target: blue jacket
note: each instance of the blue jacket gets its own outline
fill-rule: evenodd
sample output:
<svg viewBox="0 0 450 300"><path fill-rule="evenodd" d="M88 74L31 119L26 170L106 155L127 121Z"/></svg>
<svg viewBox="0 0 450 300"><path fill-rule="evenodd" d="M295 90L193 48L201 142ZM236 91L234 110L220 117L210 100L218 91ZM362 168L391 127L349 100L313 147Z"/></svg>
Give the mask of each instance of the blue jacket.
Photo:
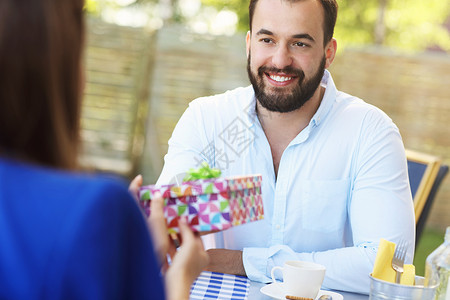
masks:
<svg viewBox="0 0 450 300"><path fill-rule="evenodd" d="M0 299L164 299L164 291L161 277L146 223L139 208L129 194L124 184L110 178L55 170L0 158Z"/></svg>

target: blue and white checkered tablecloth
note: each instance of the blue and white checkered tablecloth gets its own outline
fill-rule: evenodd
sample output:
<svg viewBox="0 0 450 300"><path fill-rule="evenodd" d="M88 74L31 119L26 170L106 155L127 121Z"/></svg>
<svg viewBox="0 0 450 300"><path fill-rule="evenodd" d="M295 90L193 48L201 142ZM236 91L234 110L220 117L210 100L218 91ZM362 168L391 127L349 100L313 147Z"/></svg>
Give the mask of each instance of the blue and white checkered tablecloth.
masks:
<svg viewBox="0 0 450 300"><path fill-rule="evenodd" d="M190 300L203 299L237 300L245 300L249 294L250 280L246 277L227 274L203 271L192 285L191 290Z"/></svg>

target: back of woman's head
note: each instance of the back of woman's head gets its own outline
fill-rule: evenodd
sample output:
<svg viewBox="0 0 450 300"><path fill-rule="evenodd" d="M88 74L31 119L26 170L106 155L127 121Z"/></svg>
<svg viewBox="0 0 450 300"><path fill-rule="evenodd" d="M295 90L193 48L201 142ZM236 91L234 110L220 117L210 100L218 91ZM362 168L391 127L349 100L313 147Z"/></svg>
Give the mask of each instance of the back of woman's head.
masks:
<svg viewBox="0 0 450 300"><path fill-rule="evenodd" d="M75 168L77 159L82 88L81 61L84 35L83 0L0 0L0 155L6 155L44 165L62 168Z"/></svg>

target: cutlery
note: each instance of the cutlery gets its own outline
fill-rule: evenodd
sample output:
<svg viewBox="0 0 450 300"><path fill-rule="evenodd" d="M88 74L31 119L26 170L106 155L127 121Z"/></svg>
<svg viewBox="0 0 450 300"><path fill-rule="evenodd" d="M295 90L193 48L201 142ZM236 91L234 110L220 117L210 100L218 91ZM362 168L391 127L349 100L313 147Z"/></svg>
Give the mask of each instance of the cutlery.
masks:
<svg viewBox="0 0 450 300"><path fill-rule="evenodd" d="M403 265L404 267L404 262L406 254L407 246L406 242L402 240L397 245L395 249L394 255L392 261L392 267L396 272L396 283L400 283L400 277L404 270Z"/></svg>

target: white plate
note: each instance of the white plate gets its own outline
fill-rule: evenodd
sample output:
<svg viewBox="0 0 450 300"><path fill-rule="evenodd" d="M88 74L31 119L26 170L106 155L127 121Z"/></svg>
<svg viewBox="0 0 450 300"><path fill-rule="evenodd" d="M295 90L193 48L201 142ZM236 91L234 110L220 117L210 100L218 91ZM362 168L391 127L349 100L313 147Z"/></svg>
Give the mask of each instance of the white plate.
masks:
<svg viewBox="0 0 450 300"><path fill-rule="evenodd" d="M285 300L285 293L281 290L277 284L272 283L262 287L260 290L261 292L262 293L274 299ZM344 299L342 295L338 293L330 291L322 290L320 290L316 299L323 295L328 295L332 296L332 300L342 300Z"/></svg>

